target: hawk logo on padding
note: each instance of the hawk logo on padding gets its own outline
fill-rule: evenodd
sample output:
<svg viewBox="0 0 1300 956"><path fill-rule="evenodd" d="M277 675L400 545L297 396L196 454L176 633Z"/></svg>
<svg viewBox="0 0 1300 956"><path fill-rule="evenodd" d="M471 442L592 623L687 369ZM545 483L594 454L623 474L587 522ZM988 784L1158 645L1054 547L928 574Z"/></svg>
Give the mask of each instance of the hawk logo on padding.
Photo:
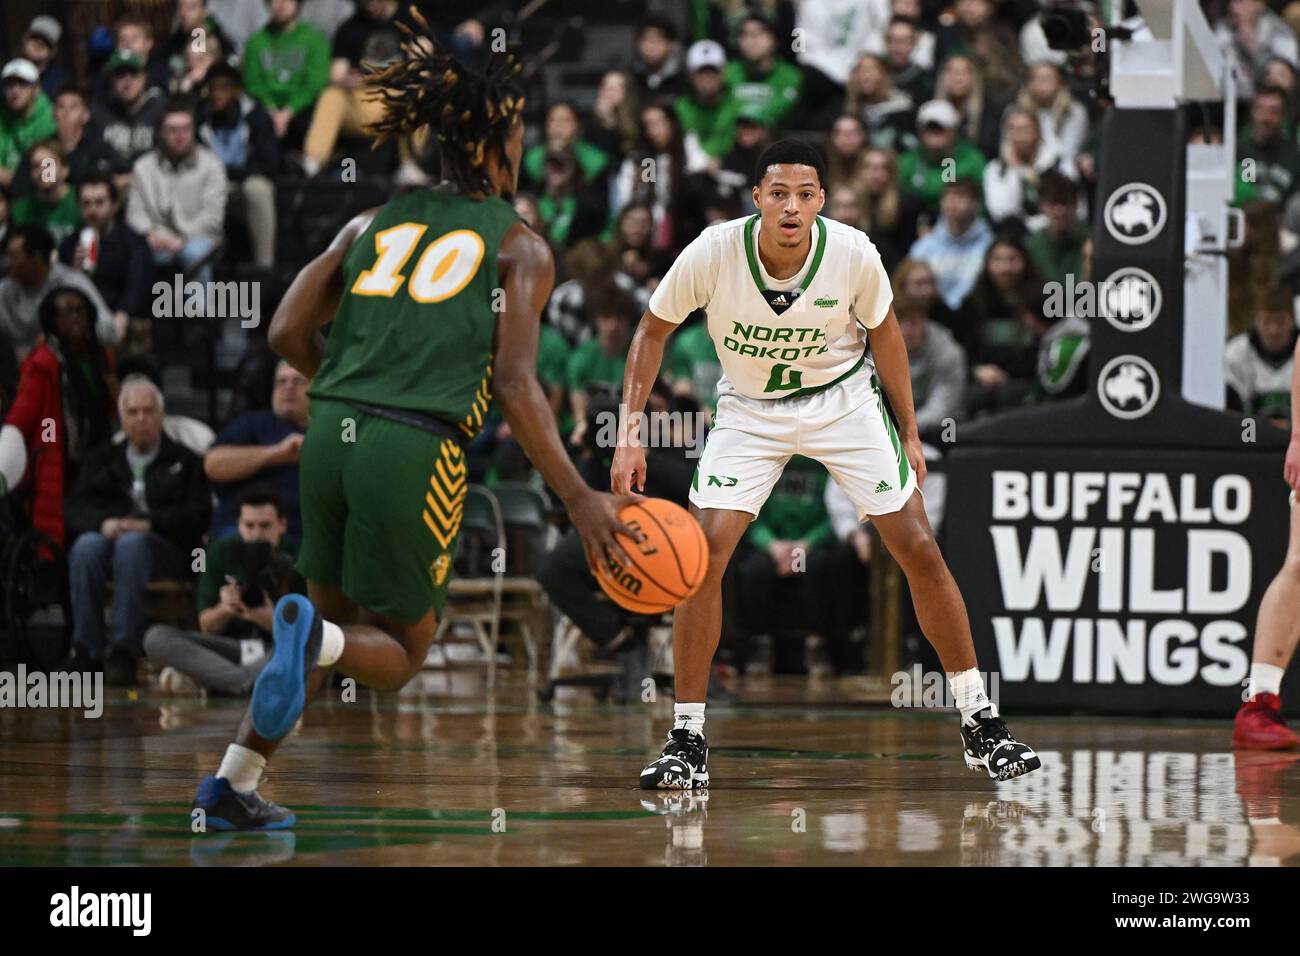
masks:
<svg viewBox="0 0 1300 956"><path fill-rule="evenodd" d="M1135 355L1117 356L1105 365L1098 379L1098 396L1103 406L1114 416L1124 419L1134 419L1146 415L1155 404L1159 396L1159 378L1153 367L1145 359Z"/></svg>
<svg viewBox="0 0 1300 956"><path fill-rule="evenodd" d="M1162 195L1154 188L1144 183L1135 182L1120 187L1111 194L1104 207L1103 217L1108 233L1119 242L1130 245L1138 245L1154 239L1163 229L1167 215L1166 203Z"/></svg>

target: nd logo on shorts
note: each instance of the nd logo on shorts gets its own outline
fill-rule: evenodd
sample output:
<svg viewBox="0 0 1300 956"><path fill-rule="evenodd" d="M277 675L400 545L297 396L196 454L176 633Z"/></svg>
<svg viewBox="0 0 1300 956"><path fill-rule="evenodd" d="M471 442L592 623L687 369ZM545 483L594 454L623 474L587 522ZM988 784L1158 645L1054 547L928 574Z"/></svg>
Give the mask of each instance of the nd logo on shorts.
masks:
<svg viewBox="0 0 1300 956"><path fill-rule="evenodd" d="M720 487L729 488L734 486L739 482L736 477L710 474L706 476L706 487ZM699 480L700 474L697 468L692 479L692 489L698 491L699 489Z"/></svg>
<svg viewBox="0 0 1300 956"><path fill-rule="evenodd" d="M451 439L443 439L440 449L440 454L429 480L430 491L426 492L425 506L422 515L426 525L444 550L450 550L455 540L462 519L467 491L466 469L463 452L459 444Z"/></svg>

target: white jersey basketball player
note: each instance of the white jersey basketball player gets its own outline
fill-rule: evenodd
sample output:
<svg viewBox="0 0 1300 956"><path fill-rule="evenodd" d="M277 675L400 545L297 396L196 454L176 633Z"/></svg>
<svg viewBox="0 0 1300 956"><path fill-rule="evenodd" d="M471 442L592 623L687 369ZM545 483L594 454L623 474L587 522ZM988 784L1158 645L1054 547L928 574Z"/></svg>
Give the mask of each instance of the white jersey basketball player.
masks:
<svg viewBox="0 0 1300 956"><path fill-rule="evenodd" d="M708 785L707 748L703 730L708 677L721 632L721 581L730 557L793 454L819 460L856 506L860 520L869 518L908 578L920 626L940 656L959 709L967 765L1005 781L1041 766L1033 750L1013 738L988 699L978 669L964 603L936 543L917 491L926 471L916 428L906 350L893 310L890 284L877 250L861 231L822 218L824 162L814 147L789 139L768 146L758 160L753 195L759 215L709 226L684 250L653 294L628 352L623 398L628 413L641 413L660 368L666 339L691 311L702 308L723 369L716 415L690 493L691 511L704 529L710 549L707 577L695 595L675 609L673 628L676 693L675 720L662 755L641 773L642 788L689 789ZM644 488L646 457L625 421L611 471L613 491L625 493ZM898 429L884 407L882 386L898 419Z"/></svg>

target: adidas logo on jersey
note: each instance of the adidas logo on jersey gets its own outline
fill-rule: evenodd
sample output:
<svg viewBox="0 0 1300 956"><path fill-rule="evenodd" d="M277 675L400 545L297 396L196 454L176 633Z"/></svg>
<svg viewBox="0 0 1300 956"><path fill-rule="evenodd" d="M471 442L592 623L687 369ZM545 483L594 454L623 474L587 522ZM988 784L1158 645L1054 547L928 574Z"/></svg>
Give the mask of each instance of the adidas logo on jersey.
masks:
<svg viewBox="0 0 1300 956"><path fill-rule="evenodd" d="M875 492L878 493L887 492L892 490L891 486L886 480L882 480L876 485Z"/></svg>
<svg viewBox="0 0 1300 956"><path fill-rule="evenodd" d="M787 302L785 295L783 294L777 296L772 300L772 304L786 304Z"/></svg>

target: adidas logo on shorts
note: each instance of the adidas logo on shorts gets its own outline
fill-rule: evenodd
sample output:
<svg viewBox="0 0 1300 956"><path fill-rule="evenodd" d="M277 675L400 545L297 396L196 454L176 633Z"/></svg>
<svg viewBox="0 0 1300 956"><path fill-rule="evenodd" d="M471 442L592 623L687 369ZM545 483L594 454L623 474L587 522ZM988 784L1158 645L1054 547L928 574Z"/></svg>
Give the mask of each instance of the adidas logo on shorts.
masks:
<svg viewBox="0 0 1300 956"><path fill-rule="evenodd" d="M891 486L886 480L882 480L876 485L875 492L878 493L887 492L892 490Z"/></svg>

